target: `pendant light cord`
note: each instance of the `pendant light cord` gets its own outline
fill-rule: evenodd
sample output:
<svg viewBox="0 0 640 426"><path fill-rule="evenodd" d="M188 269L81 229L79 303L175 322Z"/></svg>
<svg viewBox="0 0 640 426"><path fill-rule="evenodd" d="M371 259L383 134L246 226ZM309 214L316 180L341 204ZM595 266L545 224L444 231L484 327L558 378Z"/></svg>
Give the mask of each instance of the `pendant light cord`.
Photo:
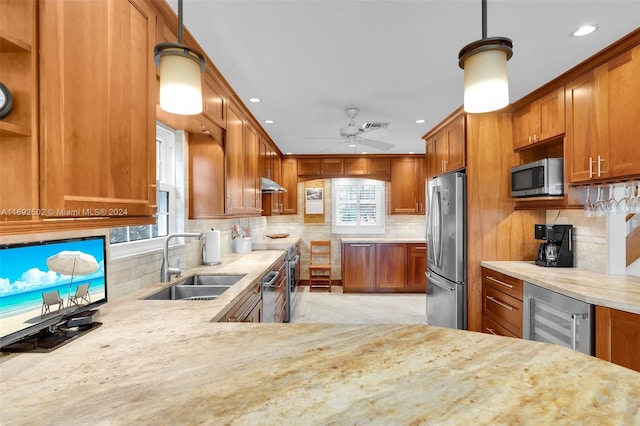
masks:
<svg viewBox="0 0 640 426"><path fill-rule="evenodd" d="M183 44L183 0L178 0L178 21L179 19L178 28L178 42L179 44ZM487 0L482 0L485 1Z"/></svg>
<svg viewBox="0 0 640 426"><path fill-rule="evenodd" d="M482 0L482 39L486 39L487 37L487 0ZM182 0L180 0L181 3Z"/></svg>

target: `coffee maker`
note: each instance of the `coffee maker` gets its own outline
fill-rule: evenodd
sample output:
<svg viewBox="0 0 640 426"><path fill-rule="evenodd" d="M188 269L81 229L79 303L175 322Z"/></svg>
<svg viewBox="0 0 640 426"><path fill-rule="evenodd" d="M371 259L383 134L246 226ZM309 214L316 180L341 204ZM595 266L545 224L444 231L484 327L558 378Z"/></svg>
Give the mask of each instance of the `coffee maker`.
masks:
<svg viewBox="0 0 640 426"><path fill-rule="evenodd" d="M561 225L535 224L535 239L545 241L539 245L538 255L534 264L547 267L573 267L572 230L572 225Z"/></svg>

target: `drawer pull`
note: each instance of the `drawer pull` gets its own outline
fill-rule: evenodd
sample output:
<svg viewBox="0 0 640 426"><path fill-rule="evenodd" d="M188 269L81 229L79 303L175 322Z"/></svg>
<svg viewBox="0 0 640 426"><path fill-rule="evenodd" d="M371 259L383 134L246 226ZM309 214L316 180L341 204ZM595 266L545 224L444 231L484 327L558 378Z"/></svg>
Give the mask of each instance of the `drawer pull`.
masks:
<svg viewBox="0 0 640 426"><path fill-rule="evenodd" d="M502 302L491 296L486 296L486 298L499 305L511 311L513 310L513 307Z"/></svg>
<svg viewBox="0 0 640 426"><path fill-rule="evenodd" d="M353 247L371 247L371 244L351 244L348 246Z"/></svg>
<svg viewBox="0 0 640 426"><path fill-rule="evenodd" d="M511 285L502 281L496 279L490 276L485 276L486 279L497 284L504 286L508 288L513 289L513 285Z"/></svg>
<svg viewBox="0 0 640 426"><path fill-rule="evenodd" d="M486 326L486 331L487 331L492 334L494 335L498 335L497 334L494 329L487 327Z"/></svg>

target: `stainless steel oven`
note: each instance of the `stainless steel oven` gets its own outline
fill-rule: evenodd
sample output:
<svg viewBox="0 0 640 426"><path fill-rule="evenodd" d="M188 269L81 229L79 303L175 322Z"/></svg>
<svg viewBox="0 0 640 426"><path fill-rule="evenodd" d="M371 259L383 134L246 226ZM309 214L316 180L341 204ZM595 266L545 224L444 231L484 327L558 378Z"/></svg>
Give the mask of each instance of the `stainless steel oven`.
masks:
<svg viewBox="0 0 640 426"><path fill-rule="evenodd" d="M285 318L285 322L290 322L294 311L297 295L300 270L300 256L298 250L298 244L288 247L285 254L285 262L287 262L287 305Z"/></svg>

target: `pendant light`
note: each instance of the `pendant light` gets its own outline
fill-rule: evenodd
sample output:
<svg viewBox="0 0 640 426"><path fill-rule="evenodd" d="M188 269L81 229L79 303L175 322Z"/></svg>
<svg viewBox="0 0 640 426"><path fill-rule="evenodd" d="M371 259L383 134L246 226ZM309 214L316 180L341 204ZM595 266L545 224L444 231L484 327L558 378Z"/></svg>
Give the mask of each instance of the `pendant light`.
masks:
<svg viewBox="0 0 640 426"><path fill-rule="evenodd" d="M511 39L503 37L487 37L487 0L482 0L482 39L471 43L462 48L459 53L459 65L464 71L464 111L471 113L483 113L498 110L508 105L509 101L507 67L507 61L514 55L512 50L513 44Z"/></svg>
<svg viewBox="0 0 640 426"><path fill-rule="evenodd" d="M178 43L169 42L157 44L154 49L154 58L156 63L160 68L160 107L170 113L182 115L192 115L201 113L203 108L202 91L202 74L205 69L205 59L203 55L195 50L183 45L183 0L178 0Z"/></svg>

